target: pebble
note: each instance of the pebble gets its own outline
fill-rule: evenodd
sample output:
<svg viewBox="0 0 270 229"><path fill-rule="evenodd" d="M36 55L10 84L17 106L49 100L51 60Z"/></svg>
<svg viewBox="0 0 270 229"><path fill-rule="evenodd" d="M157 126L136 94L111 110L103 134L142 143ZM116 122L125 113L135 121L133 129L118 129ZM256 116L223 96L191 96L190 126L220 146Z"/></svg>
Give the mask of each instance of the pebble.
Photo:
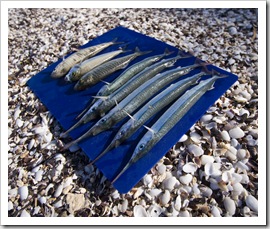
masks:
<svg viewBox="0 0 270 229"><path fill-rule="evenodd" d="M237 33L237 29L234 27L229 27L229 31L230 35L236 35Z"/></svg>
<svg viewBox="0 0 270 229"><path fill-rule="evenodd" d="M234 128L230 130L229 129L229 134L231 138L239 139L240 138L244 137L245 133L243 131L240 127L236 127Z"/></svg>
<svg viewBox="0 0 270 229"><path fill-rule="evenodd" d="M19 188L18 191L18 192L20 196L20 200L24 200L27 199L28 195L28 186L23 186Z"/></svg>
<svg viewBox="0 0 270 229"><path fill-rule="evenodd" d="M245 201L247 206L253 211L257 213L258 213L258 201L254 196L250 195L247 196Z"/></svg>

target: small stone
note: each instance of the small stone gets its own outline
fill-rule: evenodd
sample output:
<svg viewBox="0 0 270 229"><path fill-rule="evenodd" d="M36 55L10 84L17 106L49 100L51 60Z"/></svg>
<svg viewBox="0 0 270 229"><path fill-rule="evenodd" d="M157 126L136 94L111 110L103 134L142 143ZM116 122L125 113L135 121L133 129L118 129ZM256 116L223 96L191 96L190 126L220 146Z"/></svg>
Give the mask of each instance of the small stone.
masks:
<svg viewBox="0 0 270 229"><path fill-rule="evenodd" d="M240 127L236 127L232 129L229 131L229 134L231 138L236 138L236 139L244 137L245 133L243 131Z"/></svg>
<svg viewBox="0 0 270 229"><path fill-rule="evenodd" d="M253 211L257 213L258 213L258 201L254 196L250 195L247 196L245 201L247 206Z"/></svg>
<svg viewBox="0 0 270 229"><path fill-rule="evenodd" d="M200 120L200 122L206 123L210 121L213 117L213 115L209 114L205 114L207 115L203 115Z"/></svg>
<svg viewBox="0 0 270 229"><path fill-rule="evenodd" d="M245 159L246 155L246 150L244 149L239 149L237 152L237 157L240 161L241 160Z"/></svg>
<svg viewBox="0 0 270 229"><path fill-rule="evenodd" d="M23 186L19 188L18 192L20 196L20 200L24 200L27 199L28 195L28 187L27 186Z"/></svg>
<svg viewBox="0 0 270 229"><path fill-rule="evenodd" d="M68 205L68 211L72 214L74 214L74 212L80 209L87 207L89 207L89 201L85 199L84 194L78 194L68 193L66 196L66 202Z"/></svg>
<svg viewBox="0 0 270 229"><path fill-rule="evenodd" d="M157 168L158 173L161 175L164 173L165 173L166 169L166 166L164 164L160 164Z"/></svg>
<svg viewBox="0 0 270 229"><path fill-rule="evenodd" d="M237 34L237 30L233 25L232 27L229 27L228 31L229 29L229 34L232 35L236 35Z"/></svg>

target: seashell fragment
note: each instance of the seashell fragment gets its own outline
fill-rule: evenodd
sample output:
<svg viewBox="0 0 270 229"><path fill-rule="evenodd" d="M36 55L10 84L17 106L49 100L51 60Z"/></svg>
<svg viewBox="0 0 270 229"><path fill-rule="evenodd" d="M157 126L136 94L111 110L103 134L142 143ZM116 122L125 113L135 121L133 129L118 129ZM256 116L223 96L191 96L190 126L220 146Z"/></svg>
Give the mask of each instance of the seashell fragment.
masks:
<svg viewBox="0 0 270 229"><path fill-rule="evenodd" d="M190 215L188 211L186 210L182 211L179 212L179 217L190 217Z"/></svg>
<svg viewBox="0 0 270 229"><path fill-rule="evenodd" d="M174 207L177 211L180 211L181 207L181 197L182 196L178 195L175 200Z"/></svg>
<svg viewBox="0 0 270 229"><path fill-rule="evenodd" d="M211 212L214 217L221 217L220 212L220 210L215 206L214 205L211 209Z"/></svg>
<svg viewBox="0 0 270 229"><path fill-rule="evenodd" d="M134 217L147 217L149 216L145 209L146 208L141 207L143 206L137 205L136 206L135 205L133 209L134 215Z"/></svg>
<svg viewBox="0 0 270 229"><path fill-rule="evenodd" d="M20 196L20 200L24 200L27 199L28 195L28 186L21 186L18 190L18 192Z"/></svg>
<svg viewBox="0 0 270 229"><path fill-rule="evenodd" d="M35 180L38 182L42 180L43 170L38 170L35 174Z"/></svg>
<svg viewBox="0 0 270 229"><path fill-rule="evenodd" d="M230 141L230 137L229 133L225 130L221 131L221 136L224 141Z"/></svg>
<svg viewBox="0 0 270 229"><path fill-rule="evenodd" d="M63 188L63 184L61 182L60 186L59 184L54 194L54 198L55 197L61 196L60 195L62 192Z"/></svg>
<svg viewBox="0 0 270 229"><path fill-rule="evenodd" d="M197 165L195 163L191 162L188 163L187 163L183 166L183 170L185 173L189 173L194 174L194 173L197 169Z"/></svg>
<svg viewBox="0 0 270 229"><path fill-rule="evenodd" d="M158 173L161 175L164 173L165 173L166 169L166 166L164 164L160 164L157 168Z"/></svg>
<svg viewBox="0 0 270 229"><path fill-rule="evenodd" d="M201 147L198 146L194 144L192 144L188 146L188 148L189 152L193 154L193 155L197 157L201 156L204 152Z"/></svg>
<svg viewBox="0 0 270 229"><path fill-rule="evenodd" d="M229 216L233 216L235 214L236 208L235 202L229 197L225 197L223 203L226 210L229 215Z"/></svg>
<svg viewBox="0 0 270 229"><path fill-rule="evenodd" d="M31 215L24 209L21 213L20 217L31 217Z"/></svg>
<svg viewBox="0 0 270 229"><path fill-rule="evenodd" d="M185 174L187 175L180 176L180 178L179 179L182 184L187 185L192 181L193 176L190 174Z"/></svg>
<svg viewBox="0 0 270 229"><path fill-rule="evenodd" d="M165 190L165 192L159 196L159 199L162 206L165 206L170 200L170 192L167 190Z"/></svg>
<svg viewBox="0 0 270 229"><path fill-rule="evenodd" d="M222 174L220 170L221 166L221 164L219 163L213 163L209 162L205 164L204 170L206 175L209 176L216 177L221 175Z"/></svg>
<svg viewBox="0 0 270 229"><path fill-rule="evenodd" d="M258 213L258 201L254 196L250 195L247 196L245 201L247 206L252 210L257 213Z"/></svg>
<svg viewBox="0 0 270 229"><path fill-rule="evenodd" d="M173 190L174 186L175 186L176 182L177 181L175 177L171 177L166 179L162 182L164 189Z"/></svg>
<svg viewBox="0 0 270 229"><path fill-rule="evenodd" d="M213 163L215 159L214 158L213 156L207 155L202 155L200 159L201 159L201 165L204 165L208 163Z"/></svg>
<svg viewBox="0 0 270 229"><path fill-rule="evenodd" d="M150 206L148 210L149 216L152 217L159 217L162 212L163 211L161 207L155 204L154 204Z"/></svg>
<svg viewBox="0 0 270 229"><path fill-rule="evenodd" d="M244 137L245 133L243 131L240 127L236 127L234 128L230 130L229 129L229 134L231 138L236 138L236 139Z"/></svg>

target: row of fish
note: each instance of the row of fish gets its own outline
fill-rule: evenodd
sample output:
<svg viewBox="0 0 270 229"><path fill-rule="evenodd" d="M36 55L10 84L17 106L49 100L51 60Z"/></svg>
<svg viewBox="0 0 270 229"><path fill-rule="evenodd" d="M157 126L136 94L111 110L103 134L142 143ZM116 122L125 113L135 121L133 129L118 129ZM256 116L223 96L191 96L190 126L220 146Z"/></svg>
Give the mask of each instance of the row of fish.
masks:
<svg viewBox="0 0 270 229"><path fill-rule="evenodd" d="M100 155L90 163L94 163L112 149L117 147L135 133L140 127L144 126L147 130L146 134L143 136L137 145L129 161L112 182L113 183L134 163L140 159L152 149L181 119L191 108L206 92L212 88L216 80L222 77L216 73L211 73L206 69L206 64L198 61L191 65L167 70L166 69L172 67L180 59L193 57L180 51L175 57L160 60L173 53L165 50L163 54L148 57L128 68L111 83L106 83L99 91L92 102L78 117L78 122L60 136L66 136L69 132L82 125L94 119L100 118L87 132L75 140L67 144L63 149L64 150L90 136L93 136L110 129L125 118L129 117L128 121L123 124L112 141ZM72 81L78 80L74 89L81 90L94 85L102 80L114 72L120 69L126 68L129 63L138 56L143 55L150 52L141 52L137 47L134 53L123 57L108 61L108 60L125 51L119 50L97 56L87 60L85 59L96 54L100 50L119 42L114 41L95 46L76 52L59 64L53 72L52 77L61 77L66 74L67 80ZM148 120L168 105L169 107L161 117L160 116L150 128L144 125ZM183 79L178 79L199 67L203 67L201 72ZM211 78L202 80L198 83L202 76L212 74ZM61 71L61 75L56 73Z"/></svg>

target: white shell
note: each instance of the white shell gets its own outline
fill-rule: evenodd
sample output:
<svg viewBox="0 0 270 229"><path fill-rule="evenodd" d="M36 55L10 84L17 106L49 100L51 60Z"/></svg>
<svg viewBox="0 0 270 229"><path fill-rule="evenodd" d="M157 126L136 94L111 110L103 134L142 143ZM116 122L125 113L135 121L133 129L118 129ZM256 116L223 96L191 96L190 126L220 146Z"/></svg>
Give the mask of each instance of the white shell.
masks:
<svg viewBox="0 0 270 229"><path fill-rule="evenodd" d="M242 184L238 183L236 183L232 185L233 189L233 191L241 193L243 191L243 187Z"/></svg>
<svg viewBox="0 0 270 229"><path fill-rule="evenodd" d="M13 204L10 200L8 203L8 211L12 210L13 208Z"/></svg>
<svg viewBox="0 0 270 229"><path fill-rule="evenodd" d="M27 199L28 195L28 187L27 186L23 186L19 188L18 192L20 196L20 199L23 200Z"/></svg>
<svg viewBox="0 0 270 229"><path fill-rule="evenodd" d="M183 171L186 173L189 173L194 174L194 173L197 169L198 168L196 164L192 162L190 162L186 163L183 167Z"/></svg>
<svg viewBox="0 0 270 229"><path fill-rule="evenodd" d="M180 176L180 178L179 179L182 184L187 185L192 181L193 176L190 174L185 174L187 175Z"/></svg>
<svg viewBox="0 0 270 229"><path fill-rule="evenodd" d="M163 206L166 205L170 200L170 192L167 190L165 190L165 192L159 196L159 198L162 206L163 204Z"/></svg>
<svg viewBox="0 0 270 229"><path fill-rule="evenodd" d="M235 202L230 198L229 197L225 197L223 203L226 210L229 214L231 216L233 216L235 214L236 208Z"/></svg>
<svg viewBox="0 0 270 229"><path fill-rule="evenodd" d="M39 201L41 205L45 203L46 203L46 197L43 196L39 198L38 201Z"/></svg>
<svg viewBox="0 0 270 229"><path fill-rule="evenodd" d="M215 206L214 205L211 209L211 212L214 217L221 217L219 209Z"/></svg>
<svg viewBox="0 0 270 229"><path fill-rule="evenodd" d="M207 155L202 155L200 159L201 159L201 164L204 165L208 163L213 163L215 159L214 158L213 156Z"/></svg>
<svg viewBox="0 0 270 229"><path fill-rule="evenodd" d="M180 217L190 217L190 215L188 211L186 210L182 211L180 211L179 214Z"/></svg>
<svg viewBox="0 0 270 229"><path fill-rule="evenodd" d="M123 203L122 203L120 211L123 213L126 212L126 211L128 207L128 200L126 199L124 199Z"/></svg>
<svg viewBox="0 0 270 229"><path fill-rule="evenodd" d="M145 208L141 207L143 206L137 205L133 208L134 216L135 217L148 217L148 213L146 212Z"/></svg>
<svg viewBox="0 0 270 229"><path fill-rule="evenodd" d="M177 181L175 177L171 177L166 179L162 182L164 189L173 190L174 186L175 186L176 182Z"/></svg>
<svg viewBox="0 0 270 229"><path fill-rule="evenodd" d="M157 168L158 173L161 175L166 172L166 166L164 164L160 164Z"/></svg>
<svg viewBox="0 0 270 229"><path fill-rule="evenodd" d="M231 138L236 138L236 139L244 137L245 133L243 131L240 127L236 127L234 128L230 130L229 129L229 134Z"/></svg>
<svg viewBox="0 0 270 229"><path fill-rule="evenodd" d="M188 136L184 134L179 140L178 142L183 142L187 140L188 138Z"/></svg>
<svg viewBox="0 0 270 229"><path fill-rule="evenodd" d="M35 180L38 182L42 180L43 170L38 170L35 174Z"/></svg>
<svg viewBox="0 0 270 229"><path fill-rule="evenodd" d="M154 188L156 189L151 189L149 192L150 196L153 197L158 197L159 195L162 191L159 189L158 189Z"/></svg>
<svg viewBox="0 0 270 229"><path fill-rule="evenodd" d="M178 211L180 211L181 207L181 197L179 194L176 198L174 205L174 208Z"/></svg>
<svg viewBox="0 0 270 229"><path fill-rule="evenodd" d="M158 216L162 213L163 209L159 206L155 204L154 204L150 206L148 210L149 215L152 217L160 217Z"/></svg>
<svg viewBox="0 0 270 229"><path fill-rule="evenodd" d="M221 166L221 164L219 163L212 163L208 162L210 163L205 164L204 170L206 175L209 176L216 177L221 175L222 174L220 170Z"/></svg>
<svg viewBox="0 0 270 229"><path fill-rule="evenodd" d="M254 196L250 195L247 196L245 201L247 206L252 210L257 213L258 213L258 201Z"/></svg>
<svg viewBox="0 0 270 229"><path fill-rule="evenodd" d="M31 217L31 215L24 209L21 213L20 217Z"/></svg>
<svg viewBox="0 0 270 229"><path fill-rule="evenodd" d="M60 186L59 184L54 194L54 198L55 197L61 196L60 195L62 192L63 188L63 184L61 182Z"/></svg>
<svg viewBox="0 0 270 229"><path fill-rule="evenodd" d="M207 115L203 115L200 120L200 122L206 123L210 121L211 120L213 116L210 114L205 114Z"/></svg>
<svg viewBox="0 0 270 229"><path fill-rule="evenodd" d="M197 157L202 155L204 152L201 147L198 146L194 144L192 144L188 146L188 148L189 152L193 154L193 155Z"/></svg>

